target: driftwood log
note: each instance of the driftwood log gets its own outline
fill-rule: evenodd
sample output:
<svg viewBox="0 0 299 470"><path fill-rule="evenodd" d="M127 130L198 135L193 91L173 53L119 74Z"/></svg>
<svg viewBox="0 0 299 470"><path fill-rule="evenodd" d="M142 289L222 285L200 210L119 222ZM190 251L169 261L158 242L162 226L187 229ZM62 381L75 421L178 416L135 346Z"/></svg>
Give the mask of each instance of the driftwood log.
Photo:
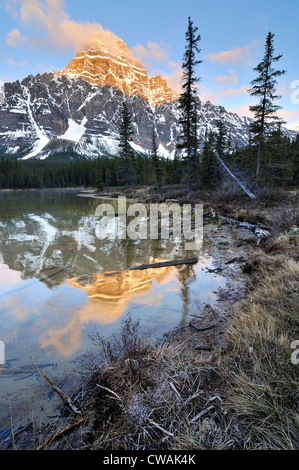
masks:
<svg viewBox="0 0 299 470"><path fill-rule="evenodd" d="M129 268L129 270L142 270L154 268L159 268L171 266L177 266L186 264L191 265L196 264L198 263L198 259L194 257L195 258L189 258L170 261L161 262L149 264L145 264L137 266L132 266L134 267Z"/></svg>

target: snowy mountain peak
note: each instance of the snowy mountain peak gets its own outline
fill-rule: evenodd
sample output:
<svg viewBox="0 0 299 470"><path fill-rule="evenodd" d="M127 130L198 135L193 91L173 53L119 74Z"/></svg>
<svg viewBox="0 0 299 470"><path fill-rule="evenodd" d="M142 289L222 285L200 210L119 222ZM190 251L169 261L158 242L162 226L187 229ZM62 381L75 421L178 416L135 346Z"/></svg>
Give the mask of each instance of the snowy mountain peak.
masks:
<svg viewBox="0 0 299 470"><path fill-rule="evenodd" d="M175 101L178 97L176 93L168 87L166 81L159 77L149 77L141 62L135 57L124 41L109 31L102 31L93 35L88 44L75 56L64 70L58 73L58 76L67 76L73 78L82 78L93 85L102 86L109 85L121 91L125 96L130 95L136 95L147 100L150 105L155 107L164 103Z"/></svg>

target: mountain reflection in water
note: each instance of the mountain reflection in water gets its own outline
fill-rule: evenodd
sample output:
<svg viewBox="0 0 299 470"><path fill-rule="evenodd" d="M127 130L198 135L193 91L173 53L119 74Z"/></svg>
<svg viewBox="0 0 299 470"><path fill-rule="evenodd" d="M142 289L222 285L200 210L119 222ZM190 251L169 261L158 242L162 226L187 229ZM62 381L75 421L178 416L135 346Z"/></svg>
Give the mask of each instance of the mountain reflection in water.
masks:
<svg viewBox="0 0 299 470"><path fill-rule="evenodd" d="M127 313L140 320L142 326L149 336L156 337L176 326L184 324L195 303L216 302L215 290L224 282L222 278L206 272L204 268L212 266L213 259L208 253L209 240L200 253L189 254L200 259L198 265L190 266L155 268L139 271L129 271L131 266L156 260L170 260L186 257L184 242L175 240L99 240L96 235L98 218L95 214L99 201L86 198L78 198L75 191L45 190L40 191L0 193L0 309L2 325L2 339L16 355L22 356L23 345L36 355L45 351L60 357L72 357L87 348L89 334L98 325L104 336L111 336L120 326L121 318Z"/></svg>
<svg viewBox="0 0 299 470"><path fill-rule="evenodd" d="M129 270L100 273L92 276L83 276L79 278L69 280L69 284L73 287L84 289L88 293L89 298L96 301L94 304L100 312L104 313L107 318L112 319L117 316L121 316L134 296L143 295L147 293L151 290L153 280L162 284L175 268L171 266L159 268L151 268L144 270ZM160 262L165 260L151 258L149 263Z"/></svg>
<svg viewBox="0 0 299 470"><path fill-rule="evenodd" d="M159 307L166 310L165 299L167 295L175 292L179 294L183 282L190 277L190 273L194 270L189 266L181 266L179 271L177 267L170 266L159 268L151 268L144 270L130 270L107 272L70 279L68 283L71 287L84 290L88 295L89 302L72 315L69 322L61 328L49 331L48 338L41 343L43 347L52 345L62 354L67 356L80 346L82 325L88 323L105 325L114 323L128 310L129 306L150 307ZM149 263L165 261L161 259L150 258ZM189 274L185 275L187 270Z"/></svg>

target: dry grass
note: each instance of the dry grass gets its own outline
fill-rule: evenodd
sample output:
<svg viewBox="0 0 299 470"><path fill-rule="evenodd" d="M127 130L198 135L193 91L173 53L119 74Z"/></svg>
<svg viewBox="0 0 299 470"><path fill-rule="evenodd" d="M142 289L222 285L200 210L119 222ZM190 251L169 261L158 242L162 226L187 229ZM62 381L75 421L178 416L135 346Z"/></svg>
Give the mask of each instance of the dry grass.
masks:
<svg viewBox="0 0 299 470"><path fill-rule="evenodd" d="M192 357L182 354L182 345L169 341L159 345L150 345L141 342L138 333L138 324L134 323L128 318L125 323L120 337L111 343L98 336L92 338L105 354L105 361L101 368L97 368L89 377L90 389L81 405L91 418L92 428L86 443L93 450L110 450L175 449L179 450L198 449L226 449L235 448L239 439L236 426L230 426L234 418L224 407L222 393L223 381L211 364L215 358L203 359L196 353Z"/></svg>
<svg viewBox="0 0 299 470"><path fill-rule="evenodd" d="M286 260L284 255L278 255L270 258L260 253L258 264L256 259L252 260L252 266L256 267L252 279L249 293L240 306L240 312L228 332L228 337L232 344L238 367L230 371L226 369L229 377L230 389L228 400L236 409L239 416L245 420L244 435L244 448L265 449L298 449L299 423L299 411L298 407L299 389L299 373L298 366L291 364L291 344L294 340L299 339L299 294L298 290L299 272L299 263L291 259Z"/></svg>

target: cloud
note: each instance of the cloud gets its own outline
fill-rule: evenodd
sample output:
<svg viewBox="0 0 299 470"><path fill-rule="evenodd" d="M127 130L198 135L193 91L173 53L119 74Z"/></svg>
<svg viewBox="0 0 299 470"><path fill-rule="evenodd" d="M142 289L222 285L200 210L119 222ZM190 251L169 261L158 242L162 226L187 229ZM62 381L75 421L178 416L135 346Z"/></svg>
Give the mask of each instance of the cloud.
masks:
<svg viewBox="0 0 299 470"><path fill-rule="evenodd" d="M138 44L131 49L134 55L142 61L146 61L163 62L167 61L169 57L169 44L162 42L158 43L156 42L148 41L146 47L140 44Z"/></svg>
<svg viewBox="0 0 299 470"><path fill-rule="evenodd" d="M7 13L23 28L27 28L31 34L29 42L32 47L46 47L54 50L71 49L76 52L82 48L93 34L103 30L102 24L92 22L77 22L71 19L69 15L64 10L65 4L65 0L7 0L5 4ZM23 38L20 31L16 29L9 32L10 45L14 45Z"/></svg>
<svg viewBox="0 0 299 470"><path fill-rule="evenodd" d="M250 58L257 55L258 53L257 49L261 46L262 42L260 41L252 41L249 45L242 47L237 47L233 49L227 51L223 51L216 53L209 53L205 56L212 62L215 62L222 65L229 64L238 64L244 62Z"/></svg>
<svg viewBox="0 0 299 470"><path fill-rule="evenodd" d="M226 98L238 96L249 93L248 92L248 86L243 85L239 88L230 88L226 90L222 90L218 92L217 93L219 97L224 97Z"/></svg>
<svg viewBox="0 0 299 470"><path fill-rule="evenodd" d="M244 116L248 117L253 118L253 114L250 110L249 107L251 106L248 104L243 104L239 106L229 110L232 113L238 114L240 117L244 117Z"/></svg>
<svg viewBox="0 0 299 470"><path fill-rule="evenodd" d="M16 62L12 59L10 58L6 60L7 63L13 66L22 67L23 67L29 62L26 60L24 60L20 62Z"/></svg>
<svg viewBox="0 0 299 470"><path fill-rule="evenodd" d="M291 95L293 90L291 89L290 84L284 81L283 81L280 86L280 87L277 88L277 94L283 96L287 96Z"/></svg>
<svg viewBox="0 0 299 470"><path fill-rule="evenodd" d="M8 46L15 47L25 45L23 44L27 42L27 38L23 36L22 37L21 31L15 28L8 33L6 37L7 43Z"/></svg>
<svg viewBox="0 0 299 470"><path fill-rule="evenodd" d="M277 115L285 121L287 127L293 130L299 130L299 112L297 111L293 111L285 109L277 111Z"/></svg>
<svg viewBox="0 0 299 470"><path fill-rule="evenodd" d="M199 84L199 86L200 96L203 101L209 101L216 104L220 102L218 101L223 98L230 98L247 94L248 92L248 87L244 85L238 88L230 88L226 89L214 90L211 88L203 84Z"/></svg>
<svg viewBox="0 0 299 470"><path fill-rule="evenodd" d="M298 126L299 116L299 112L296 112L285 109L277 111L277 115L285 121L288 128L296 130L299 130L299 124ZM246 116L247 117L253 118L254 117L253 113L249 110L250 104L246 103L232 109L229 109L230 112L237 114L242 117Z"/></svg>
<svg viewBox="0 0 299 470"><path fill-rule="evenodd" d="M234 71L230 71L230 75L217 76L215 77L215 81L219 83L231 85L236 85L238 82L238 78L235 72Z"/></svg>
<svg viewBox="0 0 299 470"><path fill-rule="evenodd" d="M177 68L172 74L164 74L162 78L166 80L168 87L180 94L182 92L182 88L181 83L182 83L183 71L181 68Z"/></svg>

